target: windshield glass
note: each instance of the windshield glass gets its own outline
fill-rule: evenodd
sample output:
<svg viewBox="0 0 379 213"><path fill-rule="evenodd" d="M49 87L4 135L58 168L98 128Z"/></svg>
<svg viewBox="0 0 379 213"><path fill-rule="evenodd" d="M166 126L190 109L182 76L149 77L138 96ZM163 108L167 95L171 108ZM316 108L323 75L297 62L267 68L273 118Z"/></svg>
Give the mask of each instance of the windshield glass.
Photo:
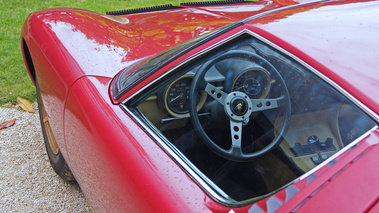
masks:
<svg viewBox="0 0 379 213"><path fill-rule="evenodd" d="M128 105L143 124L149 126L160 140L156 143L165 143L210 185L216 191L227 196L230 200L239 202L260 199L282 188L330 158L334 158L336 154L374 127L376 123L342 94L323 80L310 68L250 35L243 35L176 69L173 75L153 88L148 88L141 98Z"/></svg>

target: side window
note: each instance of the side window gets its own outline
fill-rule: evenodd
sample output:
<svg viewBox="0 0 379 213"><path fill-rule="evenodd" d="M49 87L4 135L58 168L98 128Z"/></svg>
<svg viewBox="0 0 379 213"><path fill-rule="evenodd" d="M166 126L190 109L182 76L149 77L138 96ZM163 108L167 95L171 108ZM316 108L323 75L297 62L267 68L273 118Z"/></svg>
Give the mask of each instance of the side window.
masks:
<svg viewBox="0 0 379 213"><path fill-rule="evenodd" d="M160 143L166 143L186 162L213 186L214 190L236 201L257 199L279 189L333 156L345 147L374 127L376 123L353 104L349 100L302 64L250 35L245 35L231 41L174 70L171 76L162 80L160 84L149 89L141 97L133 109L136 115L161 139Z"/></svg>

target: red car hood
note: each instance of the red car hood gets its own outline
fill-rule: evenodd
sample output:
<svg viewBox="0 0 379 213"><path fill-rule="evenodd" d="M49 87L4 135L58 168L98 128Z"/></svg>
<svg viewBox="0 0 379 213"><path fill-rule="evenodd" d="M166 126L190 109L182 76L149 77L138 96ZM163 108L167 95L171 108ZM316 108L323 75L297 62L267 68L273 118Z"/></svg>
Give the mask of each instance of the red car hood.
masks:
<svg viewBox="0 0 379 213"><path fill-rule="evenodd" d="M158 54L202 34L250 16L289 5L298 4L298 1L270 1L263 0L250 4L238 4L233 6L233 10L224 6L212 6L199 8L188 6L183 6L179 9L160 11L159 12L116 16L110 16L77 9L52 9L34 13L30 17L29 22L39 22L45 29L23 29L26 30L43 30L48 31L61 50L63 57L67 56L67 61L74 61L79 69L73 71L70 83L85 75L112 77L124 68L144 57ZM379 42L379 20L374 17L379 9L379 1L334 1L309 4L278 11L253 20L249 24L255 26L256 31L283 48L296 55L334 81L367 106L379 114L379 99L376 94L379 89L379 71L377 67L379 60L379 51L375 50Z"/></svg>
<svg viewBox="0 0 379 213"><path fill-rule="evenodd" d="M155 55L191 39L203 34L261 12L299 2L293 1L273 1L261 0L257 2L246 4L238 4L226 7L220 6L203 7L187 6L181 6L172 10L124 15L108 15L77 9L64 8L60 9L50 9L32 13L29 18L29 26L46 26L41 30L46 31L62 50L62 55L71 56L82 70L76 72L77 78L86 75L90 75L112 77L122 69L144 57ZM32 31L37 29L22 29L26 31Z"/></svg>
<svg viewBox="0 0 379 213"><path fill-rule="evenodd" d="M194 9L179 9L171 11L164 11L142 16L142 15L118 16L105 15L83 10L63 8L65 9L51 9L33 13L29 19L30 21L29 26L36 25L46 26L44 30L48 31L62 51L62 55L73 58L81 70L76 71L77 78L86 75L91 75L113 77L115 74L135 61L144 57L157 54L169 48L177 45L201 34L234 22L235 21L212 13ZM184 24L186 18L193 20ZM198 27L202 25L207 22L206 27ZM26 30L35 30L33 29L23 29Z"/></svg>
<svg viewBox="0 0 379 213"><path fill-rule="evenodd" d="M156 55L200 35L232 23L263 12L293 4L299 4L299 1L287 0L260 0L255 2L223 6L216 6L200 7L188 5L181 5L175 9L144 13L138 13L127 15L108 15L77 9L64 8L60 9L50 9L32 13L28 19L28 25L24 25L23 34L25 39L29 45L39 44L42 49L49 46L45 41L47 35L51 38L62 56L74 69L70 70L71 77L68 84L72 84L77 79L84 76L99 76L112 78L122 69L145 57ZM34 34L33 38L29 38L29 34ZM29 26L41 26L32 28Z"/></svg>
<svg viewBox="0 0 379 213"><path fill-rule="evenodd" d="M297 7L271 14L255 20L249 23L262 30L265 37L293 53L317 69L330 78L367 106L379 114L379 98L378 94L379 88L379 69L377 68L379 64L379 52L377 48L379 44L379 22L377 14L379 10L379 1L353 1L333 1L307 5L302 7Z"/></svg>

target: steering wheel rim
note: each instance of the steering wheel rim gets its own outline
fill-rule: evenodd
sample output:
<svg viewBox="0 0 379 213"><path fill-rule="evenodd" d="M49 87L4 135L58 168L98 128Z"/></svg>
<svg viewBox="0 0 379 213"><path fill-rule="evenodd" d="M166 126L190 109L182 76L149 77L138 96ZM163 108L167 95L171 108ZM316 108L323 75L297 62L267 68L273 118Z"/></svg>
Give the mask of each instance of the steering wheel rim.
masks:
<svg viewBox="0 0 379 213"><path fill-rule="evenodd" d="M190 90L190 105L189 107L190 117L196 131L204 144L217 154L227 159L235 161L250 161L262 156L272 151L283 139L289 127L291 115L291 106L289 93L284 81L279 72L265 59L253 53L239 50L231 50L209 61L200 68L194 76ZM206 82L205 77L205 73L215 64L223 60L232 58L246 59L268 69L270 73L278 86L281 93L281 97L274 99L250 99L247 94L239 91L232 91L229 94ZM281 108L284 114L284 118L282 127L278 134L270 143L260 150L249 153L243 153L241 145L242 139L242 126L249 118L252 112L256 112L275 108ZM224 107L224 111L230 119L231 142L231 146L228 150L220 147L210 139L200 123L196 107L196 95L199 90L204 90L215 100Z"/></svg>

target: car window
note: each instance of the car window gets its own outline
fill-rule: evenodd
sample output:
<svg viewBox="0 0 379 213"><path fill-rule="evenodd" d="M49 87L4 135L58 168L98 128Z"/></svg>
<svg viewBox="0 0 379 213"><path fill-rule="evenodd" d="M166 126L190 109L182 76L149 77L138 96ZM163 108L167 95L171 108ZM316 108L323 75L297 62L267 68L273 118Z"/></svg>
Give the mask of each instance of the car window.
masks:
<svg viewBox="0 0 379 213"><path fill-rule="evenodd" d="M140 97L127 104L141 124L149 127L159 143L165 143L177 155L203 178L211 188L229 199L237 202L262 198L290 183L330 158L332 158L344 148L374 127L376 123L348 99L328 83L321 79L319 74L304 64L249 34L245 34L227 42L176 69L159 83L143 92Z"/></svg>

